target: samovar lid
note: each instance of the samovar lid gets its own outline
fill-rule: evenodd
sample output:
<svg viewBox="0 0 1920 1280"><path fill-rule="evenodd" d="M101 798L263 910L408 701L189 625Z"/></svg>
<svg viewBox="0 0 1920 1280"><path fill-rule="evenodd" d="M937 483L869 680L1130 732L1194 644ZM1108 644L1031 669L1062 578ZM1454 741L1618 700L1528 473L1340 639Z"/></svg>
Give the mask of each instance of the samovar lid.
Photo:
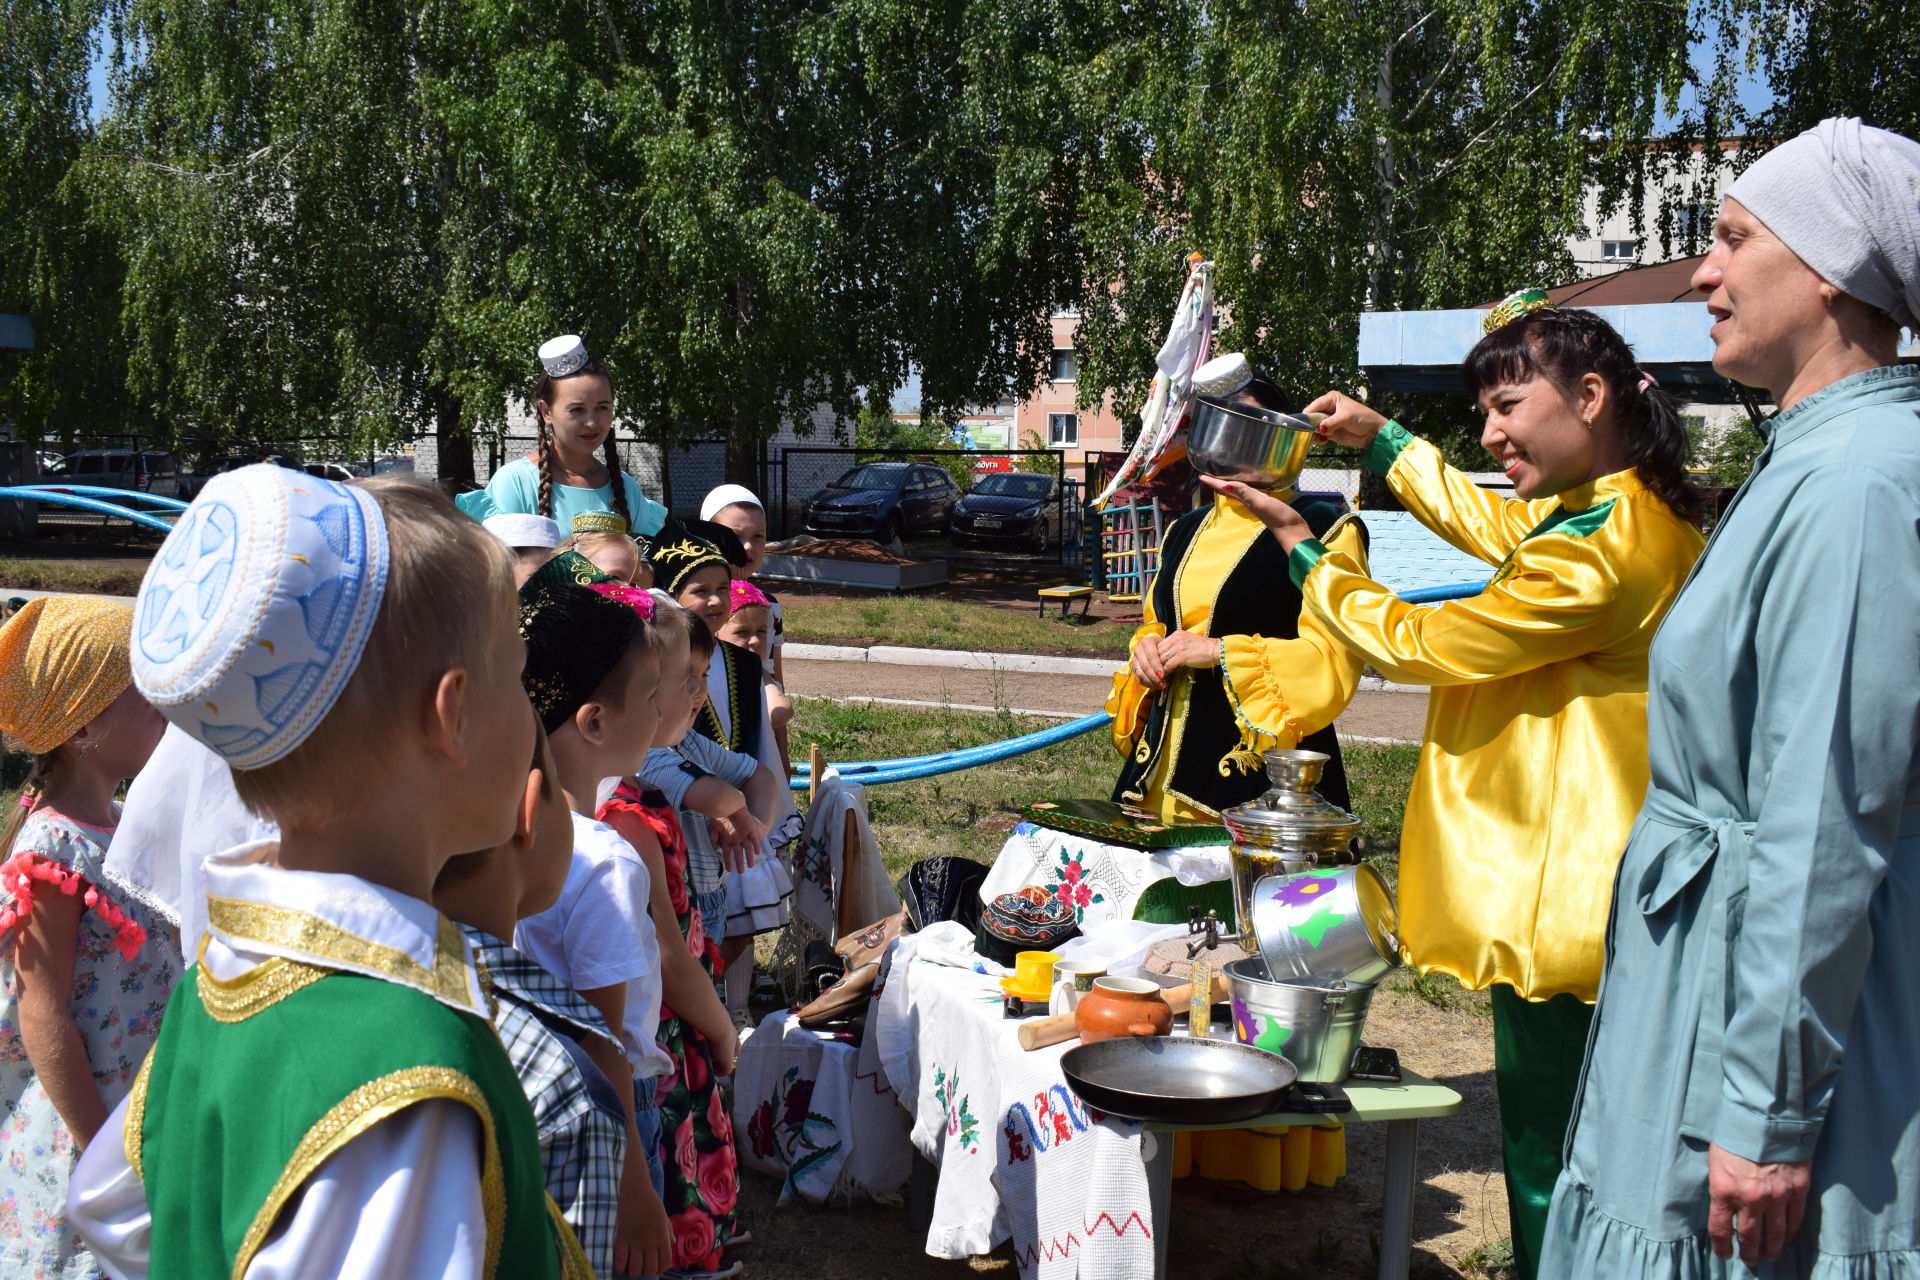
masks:
<svg viewBox="0 0 1920 1280"><path fill-rule="evenodd" d="M1356 816L1324 800L1315 789L1331 757L1319 752L1295 749L1266 751L1262 756L1272 787L1256 799L1223 811L1222 818L1236 840L1276 848L1324 849L1351 840L1362 824Z"/></svg>

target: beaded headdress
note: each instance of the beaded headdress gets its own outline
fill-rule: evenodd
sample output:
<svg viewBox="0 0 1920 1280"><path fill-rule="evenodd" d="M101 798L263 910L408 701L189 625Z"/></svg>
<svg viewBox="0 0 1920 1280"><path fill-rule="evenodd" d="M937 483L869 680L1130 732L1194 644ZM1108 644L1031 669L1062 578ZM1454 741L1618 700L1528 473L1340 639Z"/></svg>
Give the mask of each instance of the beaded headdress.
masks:
<svg viewBox="0 0 1920 1280"><path fill-rule="evenodd" d="M1528 287L1513 292L1494 306L1483 321L1483 333L1491 333L1509 323L1535 311L1556 308L1544 288Z"/></svg>

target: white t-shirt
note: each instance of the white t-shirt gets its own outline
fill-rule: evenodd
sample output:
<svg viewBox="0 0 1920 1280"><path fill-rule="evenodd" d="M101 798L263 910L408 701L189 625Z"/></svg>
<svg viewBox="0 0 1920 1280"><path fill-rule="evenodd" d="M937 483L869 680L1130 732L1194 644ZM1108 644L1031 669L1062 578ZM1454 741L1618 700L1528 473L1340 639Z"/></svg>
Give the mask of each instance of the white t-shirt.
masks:
<svg viewBox="0 0 1920 1280"><path fill-rule="evenodd" d="M553 907L519 922L513 944L566 985L580 992L624 982L628 985L622 1039L637 1079L654 1078L673 1070L673 1061L656 1043L662 1000L662 977L659 947L649 909L650 875L640 855L611 827L575 812L573 860L562 892Z"/></svg>

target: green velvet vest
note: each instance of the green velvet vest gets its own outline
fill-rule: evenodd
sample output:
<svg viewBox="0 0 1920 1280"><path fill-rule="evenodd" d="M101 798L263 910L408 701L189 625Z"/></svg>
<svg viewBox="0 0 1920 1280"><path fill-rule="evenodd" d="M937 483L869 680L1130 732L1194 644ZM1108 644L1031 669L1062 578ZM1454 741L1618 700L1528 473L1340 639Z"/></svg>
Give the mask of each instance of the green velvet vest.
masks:
<svg viewBox="0 0 1920 1280"><path fill-rule="evenodd" d="M571 1232L549 1206L533 1115L506 1053L489 1023L400 984L273 959L233 982L212 982L198 964L188 970L170 1000L161 1034L134 1087L126 1120L126 1150L151 1209L153 1274L207 1278L241 1275L302 1183L325 1159L375 1123L416 1102L445 1097L469 1105L482 1120L487 1276L556 1278L591 1274Z"/></svg>

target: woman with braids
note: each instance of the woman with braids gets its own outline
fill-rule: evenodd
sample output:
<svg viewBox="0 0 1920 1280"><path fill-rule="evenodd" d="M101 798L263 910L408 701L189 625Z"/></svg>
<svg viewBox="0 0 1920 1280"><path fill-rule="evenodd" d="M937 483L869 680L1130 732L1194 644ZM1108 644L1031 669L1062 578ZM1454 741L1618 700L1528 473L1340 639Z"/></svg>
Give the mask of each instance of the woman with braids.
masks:
<svg viewBox="0 0 1920 1280"><path fill-rule="evenodd" d="M1492 992L1501 1119L1515 1258L1524 1276L1534 1276L1603 962L1603 937L1615 868L1648 782L1646 710L1649 643L1704 544L1696 525L1702 500L1685 475L1688 440L1673 407L1613 328L1588 311L1553 309L1543 291L1523 290L1495 308L1462 373L1486 420L1481 440L1513 482L1517 497L1507 500L1479 488L1403 427L1336 391L1314 402L1323 438L1358 447L1408 511L1448 542L1494 566L1490 581L1474 598L1410 605L1319 541L1291 507L1235 484L1207 483L1247 503L1288 554L1288 570L1315 622L1393 681L1431 685L1426 734L1403 824L1398 891L1401 937L1413 964Z"/></svg>
<svg viewBox="0 0 1920 1280"><path fill-rule="evenodd" d="M540 434L536 451L495 471L485 490L486 500L476 518L502 513L533 514L554 519L563 530L572 528L575 515L610 510L624 522L628 532L648 538L659 532L667 517L667 508L648 498L623 469L613 434L613 387L605 366L590 356L580 337L567 334L544 343L539 353L544 372L532 392Z"/></svg>

